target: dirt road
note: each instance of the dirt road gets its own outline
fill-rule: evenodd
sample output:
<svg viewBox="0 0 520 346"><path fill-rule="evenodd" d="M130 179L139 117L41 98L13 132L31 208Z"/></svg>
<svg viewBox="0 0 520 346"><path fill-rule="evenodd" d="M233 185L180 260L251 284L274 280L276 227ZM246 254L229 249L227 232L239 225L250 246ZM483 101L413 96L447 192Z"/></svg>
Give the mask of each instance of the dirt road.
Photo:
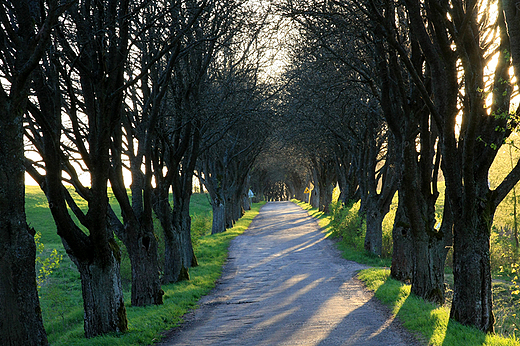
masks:
<svg viewBox="0 0 520 346"><path fill-rule="evenodd" d="M365 266L342 259L331 240L325 239L316 222L301 208L290 202L273 202L265 205L244 234L234 239L230 248L229 260L214 291L200 301L200 308L188 315L182 327L173 331L161 345L349 345L369 345L400 346L417 345L416 341L395 322L385 309L381 307L353 276Z"/></svg>

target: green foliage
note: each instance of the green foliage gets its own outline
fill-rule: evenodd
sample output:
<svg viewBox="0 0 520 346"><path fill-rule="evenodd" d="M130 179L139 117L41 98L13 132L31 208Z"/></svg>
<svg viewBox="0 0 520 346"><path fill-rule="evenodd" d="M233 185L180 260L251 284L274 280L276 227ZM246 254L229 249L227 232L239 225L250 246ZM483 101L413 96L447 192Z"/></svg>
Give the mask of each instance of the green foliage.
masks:
<svg viewBox="0 0 520 346"><path fill-rule="evenodd" d="M366 232L366 224L364 218L359 213L360 202L355 203L350 202L345 206L340 200L334 203L331 203L330 208L331 215L330 216L331 220L332 236L341 238L346 245L358 251L362 251L364 244L364 236Z"/></svg>
<svg viewBox="0 0 520 346"><path fill-rule="evenodd" d="M58 253L57 249L53 249L47 257L44 253L45 247L41 240L41 233L37 232L34 237L37 253L35 260L37 271L37 275L36 279L37 283L37 288L40 289L47 279L52 273L56 269L58 268L64 256Z"/></svg>
<svg viewBox="0 0 520 346"><path fill-rule="evenodd" d="M357 253L364 253L364 239L366 232L366 223L364 217L359 214L360 202L355 203L351 201L346 205L338 201L330 204L330 226L332 230L332 235L341 239L344 251L350 253L349 257ZM382 258L387 259L391 259L393 243L392 236L393 222L395 218L395 214L397 205L397 196L396 196L389 213L385 217L383 221L383 237ZM369 260L372 264L375 257L368 253L362 257L367 257L363 262ZM354 256L359 260L358 256ZM379 260L375 262L381 263Z"/></svg>
<svg viewBox="0 0 520 346"><path fill-rule="evenodd" d="M518 250L511 240L508 229L506 228L498 229L493 227L490 237L490 257L492 272L498 277L505 279L511 279L513 274L511 271L512 265L516 264L518 256Z"/></svg>
<svg viewBox="0 0 520 346"><path fill-rule="evenodd" d="M501 281L495 280L493 284L493 310L495 317L495 329L498 334L515 338L520 340L520 317L518 314L518 307L520 304L520 299L518 281L516 274L512 281L512 284L506 281Z"/></svg>

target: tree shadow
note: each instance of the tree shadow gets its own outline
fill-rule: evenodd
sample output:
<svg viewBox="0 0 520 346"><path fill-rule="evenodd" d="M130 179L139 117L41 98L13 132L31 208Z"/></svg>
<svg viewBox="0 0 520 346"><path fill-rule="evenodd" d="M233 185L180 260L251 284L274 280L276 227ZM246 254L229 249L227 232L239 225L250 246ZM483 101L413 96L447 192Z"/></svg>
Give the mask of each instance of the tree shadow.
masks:
<svg viewBox="0 0 520 346"><path fill-rule="evenodd" d="M411 331L417 339L429 345L440 345L444 346L465 345L471 346L484 345L488 336L475 328L471 327L465 326L453 320L449 319L449 313L446 307L442 307L418 297L409 294L409 286L391 278L387 278L383 284L375 291L375 295L382 303L388 307L397 318L401 320L404 327Z"/></svg>

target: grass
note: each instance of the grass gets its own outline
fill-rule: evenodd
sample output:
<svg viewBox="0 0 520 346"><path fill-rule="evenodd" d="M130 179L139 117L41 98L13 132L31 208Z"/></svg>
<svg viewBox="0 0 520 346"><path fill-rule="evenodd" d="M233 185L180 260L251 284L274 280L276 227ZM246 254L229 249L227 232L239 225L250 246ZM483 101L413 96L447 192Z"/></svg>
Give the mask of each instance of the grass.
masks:
<svg viewBox="0 0 520 346"><path fill-rule="evenodd" d="M221 234L209 235L211 228L211 209L206 194L193 194L190 206L192 217L192 234L196 256L200 266L190 269L190 280L174 284L164 285L164 304L159 306L139 307L130 307L129 277L125 278L128 284L124 285L129 331L121 334L112 334L89 339L84 339L83 322L83 310L79 274L63 249L44 196L37 187L26 187L26 209L28 222L40 232L45 249L41 256L46 256L54 247L64 256L61 265L48 278L39 291L44 322L50 345L149 345L161 339L161 333L179 325L182 321L182 316L190 310L196 308L197 301L214 287L227 257L227 250L231 239L244 232L257 214L262 204L255 204L232 228ZM122 263L122 276L129 276L129 264ZM110 202L117 208L112 194Z"/></svg>
<svg viewBox="0 0 520 346"><path fill-rule="evenodd" d="M339 239L337 244L338 248L342 253L342 255L345 259L354 261L356 262L373 266L388 267L391 265L391 258L383 258L376 256L362 248L350 246L346 239ZM331 224L331 219L330 215L325 214L316 208L314 208L308 203L296 200L291 201L297 204L309 213L312 217L316 218L320 226L326 234L326 237L334 237L334 230Z"/></svg>
<svg viewBox="0 0 520 346"><path fill-rule="evenodd" d="M390 270L383 268L373 268L360 271L358 276L370 290L374 291L375 297L392 310L393 314L403 321L404 327L408 329L427 344L437 346L459 346L463 345L470 346L474 345L519 346L520 342L512 338L506 338L499 335L486 334L474 328L468 327L449 319L449 309L444 306L438 306L415 296L410 295L410 287L411 286L390 278Z"/></svg>
<svg viewBox="0 0 520 346"><path fill-rule="evenodd" d="M497 325L500 320L510 320L503 324L509 328L497 328L497 335L486 334L472 327L468 327L449 319L449 306L438 306L410 294L411 286L390 278L390 259L376 257L343 239L336 244L342 252L343 258L376 267L360 271L358 276L370 290L374 291L375 297L391 309L392 313L402 321L404 326L426 344L437 346L475 346L479 345L520 346L520 342L515 337L514 331L518 330L516 320L516 311L520 300L510 294L510 284L499 282L494 282L494 312L497 318ZM335 232L331 223L331 216L320 212L307 203L293 200L315 218L323 229L327 237L333 236ZM392 222L385 220L387 229Z"/></svg>

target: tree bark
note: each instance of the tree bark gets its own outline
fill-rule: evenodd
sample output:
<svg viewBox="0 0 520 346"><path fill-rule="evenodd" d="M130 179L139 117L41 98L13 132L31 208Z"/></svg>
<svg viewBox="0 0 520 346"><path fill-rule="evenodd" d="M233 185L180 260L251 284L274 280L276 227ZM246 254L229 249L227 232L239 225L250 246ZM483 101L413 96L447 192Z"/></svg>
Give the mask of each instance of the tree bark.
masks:
<svg viewBox="0 0 520 346"><path fill-rule="evenodd" d="M366 233L364 243L364 249L380 257L382 253L382 222L386 214L378 208L377 203L377 199L369 197L366 201L365 207L367 211L365 215L366 221Z"/></svg>
<svg viewBox="0 0 520 346"><path fill-rule="evenodd" d="M36 249L34 241L34 230L30 230L26 222L25 203L23 135L22 120L23 109L14 103L7 100L5 95L0 95L0 213L0 339L4 345L14 346L23 345L48 345L47 338L43 324L36 283L35 263Z"/></svg>
<svg viewBox="0 0 520 346"><path fill-rule="evenodd" d="M131 204L124 184L120 151L115 150L113 161L115 166L111 170L111 175L110 179L113 191L121 208L123 224L111 210L110 219L111 225L119 239L124 243L130 259L132 276L131 301L132 306L145 306L153 304L157 305L163 303L162 297L164 293L161 287L159 274L160 274L158 258L158 245L153 226L150 185L145 187L145 180L141 175L141 171L131 164L132 169L132 198L135 203Z"/></svg>
<svg viewBox="0 0 520 346"><path fill-rule="evenodd" d="M48 46L51 31L61 11L56 0L44 3L20 0L5 2L0 5L3 15L0 20L3 30L0 51L2 58L1 70L2 80L0 87L0 341L7 346L28 345L47 345L48 341L43 324L36 283L34 230L27 226L25 210L24 126L24 116L27 106L28 84L34 71L40 62Z"/></svg>
<svg viewBox="0 0 520 346"><path fill-rule="evenodd" d="M186 198L174 198L174 208L172 216L172 225L165 248L165 264L163 282L165 283L176 282L184 280L189 280L189 268L197 265L197 263L191 240L191 218L189 214L189 203L190 199L189 196Z"/></svg>
<svg viewBox="0 0 520 346"><path fill-rule="evenodd" d="M520 74L520 6L518 1L512 0L501 0L501 5L503 9L505 16L505 20L507 24L507 31L509 38L512 61L517 79Z"/></svg>
<svg viewBox="0 0 520 346"><path fill-rule="evenodd" d="M410 222L406 214L402 195L399 200L392 232L393 246L391 270L391 276L395 279L404 282L411 283L413 275L414 263L414 249L412 236Z"/></svg>
<svg viewBox="0 0 520 346"><path fill-rule="evenodd" d="M158 254L158 245L154 233L149 231L140 233L136 240L135 246L127 247L131 263L132 277L131 302L132 306L137 306L158 305L163 303L163 298L164 292L161 287L159 275Z"/></svg>
<svg viewBox="0 0 520 346"><path fill-rule="evenodd" d="M94 261L78 261L76 258L72 257L76 264L80 274L82 286L83 303L85 312L84 323L85 336L89 338L111 332L123 332L128 329L126 315L126 309L124 303L120 277L120 251L116 243L112 238L111 245L112 252L109 258L105 258L101 261L94 259Z"/></svg>
<svg viewBox="0 0 520 346"><path fill-rule="evenodd" d="M215 199L212 204L213 215L212 234L222 233L222 232L226 231L225 214L225 205L223 200Z"/></svg>
<svg viewBox="0 0 520 346"><path fill-rule="evenodd" d="M493 219L495 209L491 200L480 197L478 203L474 203L472 208L463 212L462 218L455 221L454 242L454 297L450 313L450 317L465 325L473 325L485 332L494 332L494 317L492 309L491 271L490 260L490 243L489 238L491 225L488 221Z"/></svg>

